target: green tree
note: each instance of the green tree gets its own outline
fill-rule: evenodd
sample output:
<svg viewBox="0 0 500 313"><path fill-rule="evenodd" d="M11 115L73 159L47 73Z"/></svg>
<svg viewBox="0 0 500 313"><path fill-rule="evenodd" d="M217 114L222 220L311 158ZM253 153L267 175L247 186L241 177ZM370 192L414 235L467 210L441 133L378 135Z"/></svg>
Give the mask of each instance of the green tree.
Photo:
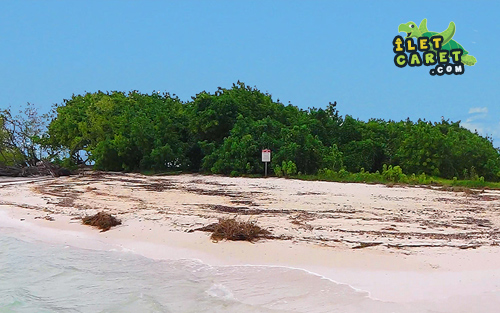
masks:
<svg viewBox="0 0 500 313"><path fill-rule="evenodd" d="M132 171L146 169L199 171L232 175L263 173L261 149L272 149L272 167L278 176L293 173L316 174L319 170L344 177L350 172L360 172L360 181L370 172L384 172L383 165L387 163L386 172L403 180L413 176L426 178L430 176L470 178L472 171L489 180L500 180L500 152L493 147L491 138L483 137L464 128L459 124L443 120L439 123L383 120L375 118L365 122L348 115L341 117L334 102L324 108L299 109L295 106L273 101L272 96L239 82L228 89L220 88L213 93L201 92L185 103L167 93L142 94L138 92L98 92L74 96L57 107L47 133L29 137L34 144L50 145L53 151L63 151L73 162L83 162L79 159L82 149L99 169ZM0 121L0 141L1 160L13 159L16 151L26 152L30 150L6 148L5 140L8 128L4 119Z"/></svg>

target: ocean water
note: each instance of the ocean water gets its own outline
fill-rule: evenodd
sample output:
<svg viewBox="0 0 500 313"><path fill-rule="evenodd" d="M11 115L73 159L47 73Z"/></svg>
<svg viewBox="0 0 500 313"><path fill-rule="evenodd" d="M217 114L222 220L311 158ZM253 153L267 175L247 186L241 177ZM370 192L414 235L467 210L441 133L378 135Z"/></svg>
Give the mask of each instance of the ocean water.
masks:
<svg viewBox="0 0 500 313"><path fill-rule="evenodd" d="M281 267L249 266L210 266L196 260L154 260L128 252L118 251L87 250L59 244L51 244L31 239L17 237L14 232L0 228L0 312L348 312L356 313L367 312L431 312L410 306L373 300L366 293L301 270Z"/></svg>

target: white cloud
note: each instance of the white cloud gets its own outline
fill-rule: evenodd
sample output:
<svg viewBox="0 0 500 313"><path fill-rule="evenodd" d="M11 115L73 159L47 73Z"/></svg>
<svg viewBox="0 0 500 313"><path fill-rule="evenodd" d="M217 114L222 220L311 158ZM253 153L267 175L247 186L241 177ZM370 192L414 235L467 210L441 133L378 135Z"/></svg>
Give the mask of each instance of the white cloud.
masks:
<svg viewBox="0 0 500 313"><path fill-rule="evenodd" d="M484 132L483 125L482 125L479 123L471 123L473 122L468 120L470 120L469 118L466 122L462 122L461 125L463 127L473 132L477 131L478 133L483 134Z"/></svg>
<svg viewBox="0 0 500 313"><path fill-rule="evenodd" d="M487 117L487 114L483 113L481 114L475 114L471 116L468 119L467 117L466 123L470 123L474 121L483 120Z"/></svg>
<svg viewBox="0 0 500 313"><path fill-rule="evenodd" d="M470 108L468 113L470 114L481 113L488 113L488 108L486 107L474 107Z"/></svg>
<svg viewBox="0 0 500 313"><path fill-rule="evenodd" d="M473 132L476 131L480 134L484 134L486 130L486 132L491 132L490 128L485 126L484 122L487 117L488 113L488 107L471 107L468 112L469 116L466 121L461 123L461 127L462 126L468 129Z"/></svg>
<svg viewBox="0 0 500 313"><path fill-rule="evenodd" d="M473 132L477 131L480 135L484 137L488 136L493 139L494 143L493 142L494 147L499 147L500 137L500 122L493 122L488 114L489 111L487 107L471 107L468 113L468 117L465 121L460 123L461 126Z"/></svg>

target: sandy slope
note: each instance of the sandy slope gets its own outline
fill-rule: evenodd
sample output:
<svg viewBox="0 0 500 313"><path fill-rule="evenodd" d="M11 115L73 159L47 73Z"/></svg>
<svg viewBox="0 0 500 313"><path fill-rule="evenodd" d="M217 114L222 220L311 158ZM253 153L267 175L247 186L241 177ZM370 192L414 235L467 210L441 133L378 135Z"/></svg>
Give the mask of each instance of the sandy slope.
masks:
<svg viewBox="0 0 500 313"><path fill-rule="evenodd" d="M198 258L212 264L260 264L299 267L368 291L376 298L391 301L433 301L448 299L453 304L468 303L480 296L493 307L499 303L490 299L500 299L500 257L499 238L500 216L500 192L487 191L476 194L455 193L424 188L300 181L274 178L257 179L191 175L150 177L134 174L96 174L83 176L18 183L10 182L0 185L0 208L4 213L1 226L17 227L38 238L70 243L82 247L115 246L155 258ZM220 216L237 216L255 221L281 239L264 241L254 244L243 242L211 242L206 233L190 231L216 221ZM104 210L120 217L125 224L103 234L81 224L77 218ZM14 219L7 222L5 213Z"/></svg>

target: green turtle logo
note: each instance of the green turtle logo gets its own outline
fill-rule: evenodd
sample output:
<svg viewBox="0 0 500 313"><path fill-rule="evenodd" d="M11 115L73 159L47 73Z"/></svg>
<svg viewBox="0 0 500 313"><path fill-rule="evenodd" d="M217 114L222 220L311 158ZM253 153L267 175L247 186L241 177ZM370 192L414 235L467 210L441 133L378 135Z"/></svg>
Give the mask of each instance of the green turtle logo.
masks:
<svg viewBox="0 0 500 313"><path fill-rule="evenodd" d="M417 29L417 24L411 21L405 24L400 24L398 28L398 32L407 32L407 38L426 38L431 39L431 37L442 36L442 41L440 44L440 49L434 49L435 46L431 43L430 51L443 50L451 52L454 50L462 50L463 53L461 53L460 60L464 65L472 66L477 62L476 58L471 55L459 43L452 39L454 35L456 30L455 23L451 22L446 30L440 33L428 31L427 26L427 19L423 19Z"/></svg>

